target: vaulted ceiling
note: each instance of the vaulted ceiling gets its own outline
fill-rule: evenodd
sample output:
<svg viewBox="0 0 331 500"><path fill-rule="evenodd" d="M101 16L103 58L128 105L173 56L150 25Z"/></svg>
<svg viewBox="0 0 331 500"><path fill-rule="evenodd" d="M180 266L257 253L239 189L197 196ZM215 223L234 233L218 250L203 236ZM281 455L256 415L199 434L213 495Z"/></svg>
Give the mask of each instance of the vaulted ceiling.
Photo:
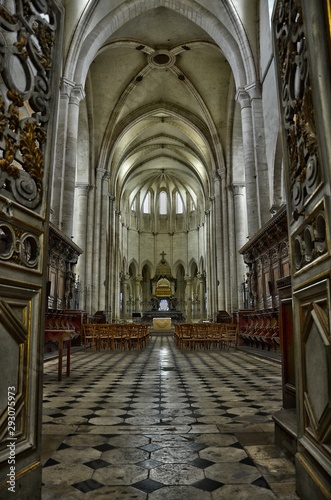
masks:
<svg viewBox="0 0 331 500"><path fill-rule="evenodd" d="M117 199L132 199L136 192L153 186L151 182L162 170L166 172L168 180L180 190L187 190L205 201L213 194L212 172L223 164L227 132L228 95L232 72L227 60L214 40L200 27L176 11L161 7L147 11L115 30L103 44L89 68L86 89L93 116L93 139L94 155L110 173L110 184Z"/></svg>

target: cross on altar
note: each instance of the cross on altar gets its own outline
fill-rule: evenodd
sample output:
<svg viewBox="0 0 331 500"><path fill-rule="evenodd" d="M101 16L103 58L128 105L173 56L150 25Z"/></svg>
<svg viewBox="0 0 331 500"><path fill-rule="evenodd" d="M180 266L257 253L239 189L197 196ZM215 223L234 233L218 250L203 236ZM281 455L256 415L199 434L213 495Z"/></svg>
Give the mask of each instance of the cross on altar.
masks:
<svg viewBox="0 0 331 500"><path fill-rule="evenodd" d="M162 257L162 259L161 259L163 263L165 260L165 258L164 258L166 254L163 250L160 254Z"/></svg>

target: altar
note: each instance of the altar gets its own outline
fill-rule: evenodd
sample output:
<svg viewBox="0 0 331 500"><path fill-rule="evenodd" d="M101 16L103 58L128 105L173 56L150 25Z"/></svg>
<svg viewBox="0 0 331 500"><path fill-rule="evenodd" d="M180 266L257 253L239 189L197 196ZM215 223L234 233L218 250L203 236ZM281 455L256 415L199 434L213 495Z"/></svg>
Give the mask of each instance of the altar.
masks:
<svg viewBox="0 0 331 500"><path fill-rule="evenodd" d="M165 253L164 251L160 254L162 258L158 265L157 264L155 275L151 280L151 293L149 297L149 308L142 311L142 322L152 323L154 331L170 331L175 323L182 322L184 321L184 317L182 311L178 308L179 300L176 294L176 280L172 275L170 267L168 263L165 259Z"/></svg>
<svg viewBox="0 0 331 500"><path fill-rule="evenodd" d="M172 323L171 318L167 317L153 317L153 330L156 331L167 331L171 330L172 326Z"/></svg>

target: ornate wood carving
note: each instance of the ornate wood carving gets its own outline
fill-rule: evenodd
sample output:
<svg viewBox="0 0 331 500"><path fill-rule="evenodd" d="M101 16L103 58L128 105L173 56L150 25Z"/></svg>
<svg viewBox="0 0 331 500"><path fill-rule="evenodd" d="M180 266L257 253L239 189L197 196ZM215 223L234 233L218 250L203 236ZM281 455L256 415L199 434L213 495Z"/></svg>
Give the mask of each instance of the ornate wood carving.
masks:
<svg viewBox="0 0 331 500"><path fill-rule="evenodd" d="M278 306L278 294L276 284L279 277L283 276L287 268L286 264L288 261L288 239L287 216L286 208L284 205L279 211L264 227L260 229L240 251L243 254L245 263L249 266L249 271L247 275L247 282L249 294L249 306L254 309L264 309Z"/></svg>
<svg viewBox="0 0 331 500"><path fill-rule="evenodd" d="M47 126L49 118L50 108L49 103L51 95L50 83L51 73L51 62L56 22L52 12L52 8L48 2L17 0L15 12L11 12L4 6L0 4L0 25L1 29L0 46L0 70L3 82L0 92L0 194L4 191L6 196L31 209L35 209L40 206L43 194L44 151L47 135Z"/></svg>

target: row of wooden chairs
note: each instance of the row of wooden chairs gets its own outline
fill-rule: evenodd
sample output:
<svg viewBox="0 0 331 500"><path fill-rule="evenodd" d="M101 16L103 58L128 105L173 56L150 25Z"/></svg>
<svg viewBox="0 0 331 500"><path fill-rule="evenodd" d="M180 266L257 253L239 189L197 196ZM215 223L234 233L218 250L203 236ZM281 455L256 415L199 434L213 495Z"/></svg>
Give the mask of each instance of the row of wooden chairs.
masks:
<svg viewBox="0 0 331 500"><path fill-rule="evenodd" d="M174 340L176 345L181 349L187 348L192 349L228 349L232 348L237 349L238 341L238 334L239 328L237 324L227 323L184 323L175 325L174 334Z"/></svg>
<svg viewBox="0 0 331 500"><path fill-rule="evenodd" d="M99 350L104 349L112 351L116 349L121 351L126 350L133 350L135 349L139 351L145 348L150 337L150 330L149 325L145 324L129 323L123 323L117 324L113 323L91 323L87 324L83 324L83 339L84 350L91 347L91 350Z"/></svg>

